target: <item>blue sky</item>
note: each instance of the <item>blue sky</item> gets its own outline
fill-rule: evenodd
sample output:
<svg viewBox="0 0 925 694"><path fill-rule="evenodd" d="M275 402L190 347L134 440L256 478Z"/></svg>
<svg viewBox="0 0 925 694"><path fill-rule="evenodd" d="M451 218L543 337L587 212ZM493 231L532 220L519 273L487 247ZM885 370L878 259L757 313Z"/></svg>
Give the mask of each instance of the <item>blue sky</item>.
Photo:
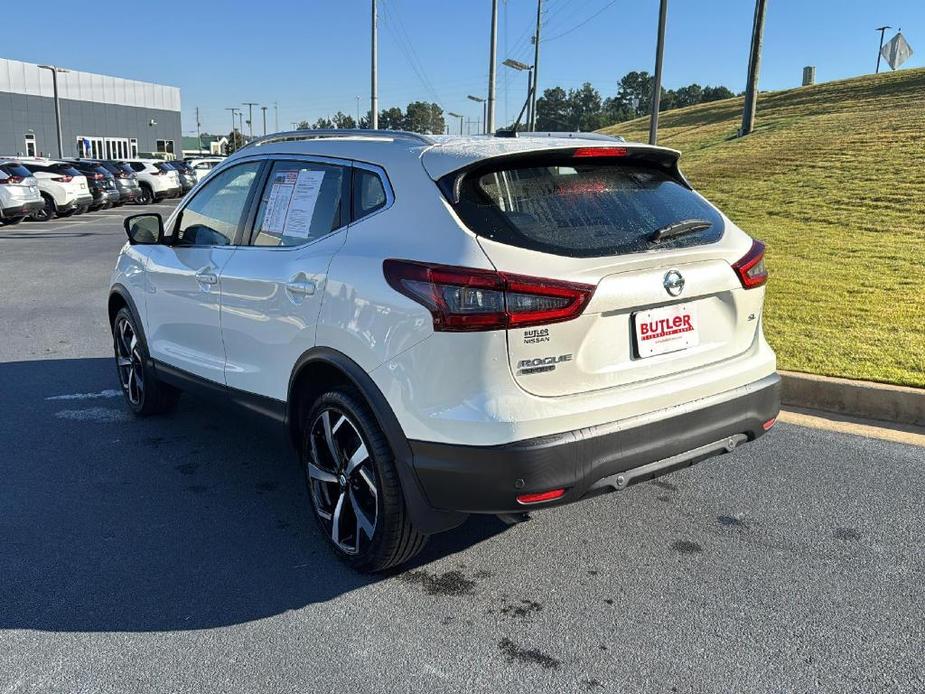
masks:
<svg viewBox="0 0 925 694"><path fill-rule="evenodd" d="M34 32L6 31L1 56L33 62L51 62L66 67L174 85L182 89L184 134L195 134L194 107L199 106L203 131L228 131L232 125L226 107L252 101L268 105L268 128L273 129L273 102L279 102L279 128L340 110L352 114L369 108L369 0L233 2L159 0L155 3L117 3L96 14L89 3L54 3L55 23L37 20L29 2L4 4L5 27L35 27ZM478 118L482 108L466 99L466 94L484 95L487 87L490 0L380 0L380 106L403 105L414 99L437 101L446 109ZM760 86L763 90L798 86L804 65L816 65L818 82L874 72L878 37L873 28L885 24L900 28L917 52L905 66L925 65L925 0L769 0ZM541 55L540 90L553 86L575 87L588 80L606 96L615 94L617 80L629 70L653 70L658 0L546 0ZM743 90L754 2L750 0L669 0L664 85L670 88L694 82ZM537 0L500 0L499 61L507 56L532 63L531 35ZM526 76L499 66L498 106L500 119L515 117L526 91Z"/></svg>

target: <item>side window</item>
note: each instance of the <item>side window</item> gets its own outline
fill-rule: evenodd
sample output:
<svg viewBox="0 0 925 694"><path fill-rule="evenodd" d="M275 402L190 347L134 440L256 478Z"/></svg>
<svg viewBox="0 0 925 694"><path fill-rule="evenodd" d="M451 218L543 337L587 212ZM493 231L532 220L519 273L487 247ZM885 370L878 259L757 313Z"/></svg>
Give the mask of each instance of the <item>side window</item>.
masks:
<svg viewBox="0 0 925 694"><path fill-rule="evenodd" d="M386 193L381 178L374 172L355 167L353 177L353 190L352 194L353 204L352 216L354 220L359 219L385 206L387 201Z"/></svg>
<svg viewBox="0 0 925 694"><path fill-rule="evenodd" d="M176 227L175 245L229 245L233 243L242 213L245 208L250 190L253 185L261 162L250 162L227 169L214 178L195 195L182 211Z"/></svg>
<svg viewBox="0 0 925 694"><path fill-rule="evenodd" d="M142 172L145 170L145 166L143 163L137 162L131 162L130 165L132 169L136 172Z"/></svg>
<svg viewBox="0 0 925 694"><path fill-rule="evenodd" d="M343 224L342 215L343 190L346 170L341 166L291 161L276 161L273 166L262 196L256 218L252 243L257 246L297 246L322 237Z"/></svg>

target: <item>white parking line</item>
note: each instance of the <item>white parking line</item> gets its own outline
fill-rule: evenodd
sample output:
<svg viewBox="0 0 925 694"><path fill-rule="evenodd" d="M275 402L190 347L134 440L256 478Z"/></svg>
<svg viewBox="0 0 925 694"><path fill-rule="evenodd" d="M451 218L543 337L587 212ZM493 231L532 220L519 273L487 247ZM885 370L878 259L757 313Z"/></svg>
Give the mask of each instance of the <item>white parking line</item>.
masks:
<svg viewBox="0 0 925 694"><path fill-rule="evenodd" d="M122 394L120 390L111 389L108 389L93 393L78 393L68 394L46 397L46 400L85 400L103 398L111 398L118 397Z"/></svg>

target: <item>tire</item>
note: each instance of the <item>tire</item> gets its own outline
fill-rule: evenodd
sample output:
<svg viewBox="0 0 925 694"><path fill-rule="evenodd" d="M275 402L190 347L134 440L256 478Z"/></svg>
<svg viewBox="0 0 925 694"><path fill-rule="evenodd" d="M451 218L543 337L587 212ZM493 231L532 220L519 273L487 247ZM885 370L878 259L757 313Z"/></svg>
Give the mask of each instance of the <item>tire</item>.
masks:
<svg viewBox="0 0 925 694"><path fill-rule="evenodd" d="M54 201L50 196L44 194L42 195L45 205L42 209L32 213L30 218L36 221L49 221L56 216L56 209Z"/></svg>
<svg viewBox="0 0 925 694"><path fill-rule="evenodd" d="M58 211L57 214L58 217L64 218L72 216L78 213L78 208L74 208L69 210L63 211Z"/></svg>
<svg viewBox="0 0 925 694"><path fill-rule="evenodd" d="M16 217L0 219L0 225L6 226L10 226L18 224L26 217L20 216Z"/></svg>
<svg viewBox="0 0 925 694"><path fill-rule="evenodd" d="M423 549L427 538L415 529L408 515L392 452L370 409L358 391L350 387L338 387L318 397L302 423L302 441L301 460L314 516L333 551L355 570L367 572L379 572L408 561Z"/></svg>
<svg viewBox="0 0 925 694"><path fill-rule="evenodd" d="M139 205L148 205L154 202L154 197L152 189L147 185L142 184L140 188L140 192L134 202Z"/></svg>
<svg viewBox="0 0 925 694"><path fill-rule="evenodd" d="M150 361L143 337L137 329L134 316L128 308L121 308L113 321L113 342L117 374L127 406L137 416L147 416L168 412L175 407L181 394L179 390L158 380Z"/></svg>

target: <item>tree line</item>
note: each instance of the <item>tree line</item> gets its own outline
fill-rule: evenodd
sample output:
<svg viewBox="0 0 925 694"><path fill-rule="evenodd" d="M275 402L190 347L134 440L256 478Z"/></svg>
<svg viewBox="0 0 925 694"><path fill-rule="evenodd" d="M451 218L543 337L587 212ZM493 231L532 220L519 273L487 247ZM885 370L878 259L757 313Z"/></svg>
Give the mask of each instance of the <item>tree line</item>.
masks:
<svg viewBox="0 0 925 694"><path fill-rule="evenodd" d="M537 100L536 109L536 128L540 131L591 131L616 123L647 115L651 112L651 104L655 78L646 71L628 73L618 82L616 96L603 98L600 92L587 82L577 89L566 90L558 86L545 90ZM694 83L675 90L661 89L660 112L692 105L729 98L736 95L724 86L704 86Z"/></svg>
<svg viewBox="0 0 925 694"><path fill-rule="evenodd" d="M390 107L379 112L378 125L379 129L398 130L422 133L444 133L446 125L443 110L438 104L421 101L413 101L403 110L399 107ZM363 115L358 122L350 115L339 111L331 117L320 117L313 124L303 120L297 124L297 129L369 128L369 113Z"/></svg>

